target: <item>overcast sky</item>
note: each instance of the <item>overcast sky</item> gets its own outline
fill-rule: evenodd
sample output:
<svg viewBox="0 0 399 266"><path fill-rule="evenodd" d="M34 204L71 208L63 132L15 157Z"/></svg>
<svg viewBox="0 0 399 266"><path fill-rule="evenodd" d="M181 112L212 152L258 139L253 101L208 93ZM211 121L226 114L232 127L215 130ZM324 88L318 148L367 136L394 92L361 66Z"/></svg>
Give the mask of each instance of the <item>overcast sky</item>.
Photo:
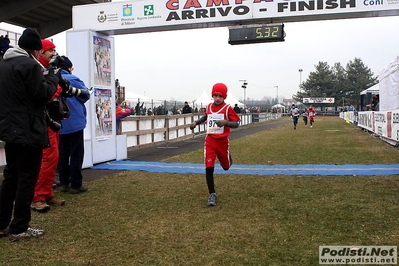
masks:
<svg viewBox="0 0 399 266"><path fill-rule="evenodd" d="M308 22L285 23L286 38L284 42L238 45L228 45L228 27L135 34L115 36L115 47L116 77L127 90L161 100L192 101L200 97L204 90L209 94L214 83L223 82L228 86L230 92L241 101L244 97L244 91L239 80L247 80L246 97L254 100L279 96L280 102L284 98L290 98L298 91L300 79L305 82L310 72L314 71L319 61L326 62L331 66L338 61L345 67L347 63L359 57L375 76L399 55L399 17L371 18ZM65 32L52 37L60 54L66 54ZM0 23L0 27L8 29L4 23ZM303 69L301 76L298 69Z"/></svg>

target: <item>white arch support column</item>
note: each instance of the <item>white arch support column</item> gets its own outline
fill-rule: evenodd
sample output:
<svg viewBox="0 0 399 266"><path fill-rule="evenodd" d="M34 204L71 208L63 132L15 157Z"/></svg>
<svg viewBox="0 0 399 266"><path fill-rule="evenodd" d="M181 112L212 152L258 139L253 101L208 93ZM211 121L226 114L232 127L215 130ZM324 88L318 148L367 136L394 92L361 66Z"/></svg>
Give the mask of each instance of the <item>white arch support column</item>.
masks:
<svg viewBox="0 0 399 266"><path fill-rule="evenodd" d="M74 74L84 81L87 87L91 89L91 95L90 100L86 102L87 116L87 124L84 131L85 153L83 168L90 167L94 164L107 161L123 159L127 158L127 151L126 136L122 135L116 135L115 116L115 64L114 55L115 49L114 42L114 38L89 30L83 30L79 31L71 31L67 32L67 55L73 63L74 70Z"/></svg>

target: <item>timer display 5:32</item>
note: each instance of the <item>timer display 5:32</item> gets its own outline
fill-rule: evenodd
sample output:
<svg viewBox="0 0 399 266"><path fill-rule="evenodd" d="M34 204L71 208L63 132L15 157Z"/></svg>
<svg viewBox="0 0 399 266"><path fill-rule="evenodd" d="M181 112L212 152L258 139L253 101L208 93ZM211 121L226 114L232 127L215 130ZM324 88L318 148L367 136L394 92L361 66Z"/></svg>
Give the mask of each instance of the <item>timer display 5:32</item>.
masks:
<svg viewBox="0 0 399 266"><path fill-rule="evenodd" d="M243 44L258 43L269 42L284 41L284 24L276 24L272 25L250 26L236 28L229 28L229 44L235 45L236 44Z"/></svg>

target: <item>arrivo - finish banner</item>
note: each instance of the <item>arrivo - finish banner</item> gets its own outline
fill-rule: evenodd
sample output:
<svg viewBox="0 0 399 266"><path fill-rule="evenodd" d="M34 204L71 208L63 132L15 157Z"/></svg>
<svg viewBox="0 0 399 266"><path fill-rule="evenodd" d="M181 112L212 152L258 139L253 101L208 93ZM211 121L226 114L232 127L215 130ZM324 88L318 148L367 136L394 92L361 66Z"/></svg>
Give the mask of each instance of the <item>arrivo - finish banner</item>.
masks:
<svg viewBox="0 0 399 266"><path fill-rule="evenodd" d="M93 29L110 34L119 34L186 29L216 27L253 24L258 23L276 23L330 19L358 18L376 16L390 16L399 15L399 0L328 0L312 1L255 0L251 1L237 0L188 0L184 1L174 0L145 0L137 1L116 2L73 6L73 30L80 30Z"/></svg>

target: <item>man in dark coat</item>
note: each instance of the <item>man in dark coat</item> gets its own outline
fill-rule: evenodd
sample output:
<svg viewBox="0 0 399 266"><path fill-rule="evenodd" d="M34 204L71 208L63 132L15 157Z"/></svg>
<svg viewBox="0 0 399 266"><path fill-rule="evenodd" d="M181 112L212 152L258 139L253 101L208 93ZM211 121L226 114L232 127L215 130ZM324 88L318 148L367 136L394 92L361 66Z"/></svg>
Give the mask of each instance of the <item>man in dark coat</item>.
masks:
<svg viewBox="0 0 399 266"><path fill-rule="evenodd" d="M237 114L240 113L240 107L239 109L238 104L235 104L234 109L233 107L234 110Z"/></svg>
<svg viewBox="0 0 399 266"><path fill-rule="evenodd" d="M34 29L25 29L18 42L18 46L8 49L4 55L4 60L0 61L0 140L5 142L6 165L4 169L4 179L0 188L0 238L9 235L10 241L17 241L23 239L42 236L45 230L33 228L29 225L31 218L31 212L30 205L33 198L35 186L41 166L42 149L49 145L45 115L45 105L52 97L56 90L59 78L52 70L45 78L42 72L42 67L37 59L42 48L41 37Z"/></svg>
<svg viewBox="0 0 399 266"><path fill-rule="evenodd" d="M184 104L184 106L182 110L182 114L192 113L192 108L189 106L187 100Z"/></svg>

